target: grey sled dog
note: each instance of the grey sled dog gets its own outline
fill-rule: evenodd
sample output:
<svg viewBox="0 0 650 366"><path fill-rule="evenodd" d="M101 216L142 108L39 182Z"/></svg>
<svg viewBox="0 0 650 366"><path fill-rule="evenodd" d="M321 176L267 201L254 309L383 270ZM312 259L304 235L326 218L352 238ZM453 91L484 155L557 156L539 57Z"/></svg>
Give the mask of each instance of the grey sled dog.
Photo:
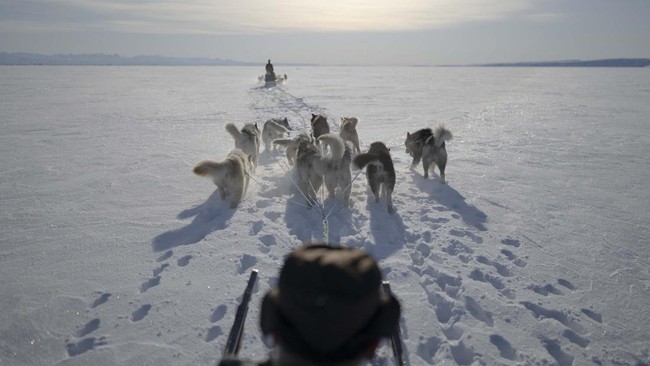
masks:
<svg viewBox="0 0 650 366"><path fill-rule="evenodd" d="M274 140L282 138L287 133L291 130L287 118L274 118L266 121L263 127L262 134L262 140L265 146L265 151L269 151L272 147L274 150L276 146L272 144Z"/></svg>
<svg viewBox="0 0 650 366"><path fill-rule="evenodd" d="M296 180L295 183L298 189L305 199L308 207L312 207L318 200L318 193L323 183L322 166L322 157L319 148L310 141L299 141L297 149L294 171Z"/></svg>
<svg viewBox="0 0 650 366"><path fill-rule="evenodd" d="M330 154L322 159L319 167L323 175L324 184L328 191L329 197L336 198L336 191L338 187L343 207L349 207L349 203L352 179L350 170L351 158L351 149L340 136L332 133L320 135L319 140L329 147Z"/></svg>
<svg viewBox="0 0 650 366"><path fill-rule="evenodd" d="M353 159L354 166L361 169L367 166L366 173L367 182L375 198L375 202L379 202L380 197L385 198L388 208L388 212L392 214L395 211L392 202L392 194L396 180L396 175L390 151L383 142L373 142L370 146L368 152L359 154Z"/></svg>
<svg viewBox="0 0 650 366"><path fill-rule="evenodd" d="M435 169L435 165L437 165L440 171L440 176L441 182L445 183L445 170L447 162L447 153L445 145L445 141L450 141L453 137L451 132L442 125L436 128L431 136L425 141L422 151L422 162L424 173L424 178L428 178L428 173L430 166L432 171Z"/></svg>
<svg viewBox="0 0 650 366"><path fill-rule="evenodd" d="M234 148L223 161L217 161L205 160L200 162L193 168L193 172L197 175L211 178L219 190L221 199L225 200L227 196L230 196L230 208L237 208L247 190L248 186L250 173L253 167L251 155L245 153L240 149Z"/></svg>
<svg viewBox="0 0 650 366"><path fill-rule="evenodd" d="M289 165L293 166L297 158L298 147L301 142L311 143L313 140L310 134L303 131L299 133L292 139L279 139L273 140L274 147L277 145L285 147L285 152Z"/></svg>
<svg viewBox="0 0 650 366"><path fill-rule="evenodd" d="M260 132L256 123L246 123L240 131L233 123L227 123L225 126L226 131L232 136L235 141L235 148L241 149L245 154L251 155L253 164L253 169L258 165L260 144Z"/></svg>

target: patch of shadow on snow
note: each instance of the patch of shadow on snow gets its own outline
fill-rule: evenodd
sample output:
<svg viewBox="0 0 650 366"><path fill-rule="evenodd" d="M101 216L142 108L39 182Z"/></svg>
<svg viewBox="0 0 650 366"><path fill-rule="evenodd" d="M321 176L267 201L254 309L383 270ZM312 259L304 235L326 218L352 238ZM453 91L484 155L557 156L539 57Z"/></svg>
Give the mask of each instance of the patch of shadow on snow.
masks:
<svg viewBox="0 0 650 366"><path fill-rule="evenodd" d="M224 334L222 328L219 326L214 326L209 329L205 339L206 342L209 342L215 339L219 336L223 334Z"/></svg>
<svg viewBox="0 0 650 366"><path fill-rule="evenodd" d="M368 209L370 216L370 227L373 238L376 245L391 248L390 253L384 253L376 259L381 260L396 252L406 244L406 229L402 219L398 212L388 213L385 203L381 202L378 204L372 203L368 205Z"/></svg>
<svg viewBox="0 0 650 366"><path fill-rule="evenodd" d="M286 202L285 220L290 234L295 236L300 242L323 241L325 236L324 223L324 218L327 218L328 237L327 241L331 243L340 243L342 234L355 232L352 222L351 210L341 206L340 201L336 198L328 198L324 200L319 199L318 202L311 207L307 207L305 198L299 192Z"/></svg>
<svg viewBox="0 0 650 366"><path fill-rule="evenodd" d="M500 356L509 360L516 360L516 351L506 339L501 336L497 334L490 335L490 342L500 351Z"/></svg>
<svg viewBox="0 0 650 366"><path fill-rule="evenodd" d="M546 318L553 319L559 322L579 334L586 334L587 332L585 328L579 323L574 319L570 317L565 313L560 311L551 309L547 309L539 305L526 301L519 302L533 313L538 319L542 319Z"/></svg>
<svg viewBox="0 0 650 366"><path fill-rule="evenodd" d="M210 317L210 322L214 323L222 319L225 315L227 310L227 306L222 304L217 307L213 312Z"/></svg>
<svg viewBox="0 0 650 366"><path fill-rule="evenodd" d="M152 307L150 304L145 304L132 313L131 318L132 322L137 322L141 320L148 315L148 314Z"/></svg>
<svg viewBox="0 0 650 366"><path fill-rule="evenodd" d="M183 219L194 217L191 223L181 228L168 231L155 237L152 242L152 247L155 252L165 251L183 245L194 244L200 241L210 234L218 230L222 230L227 227L227 223L235 213L235 209L231 209L229 199L221 200L217 189L204 203L180 213L177 218Z"/></svg>
<svg viewBox="0 0 650 366"><path fill-rule="evenodd" d="M191 255L185 255L177 260L177 265L181 267L185 267L185 266L189 265L190 260L193 258Z"/></svg>
<svg viewBox="0 0 650 366"><path fill-rule="evenodd" d="M436 355L441 346L442 342L439 338L435 337L431 337L425 340L421 339L419 344L418 344L416 352L418 356L419 356L428 363L433 364Z"/></svg>
<svg viewBox="0 0 650 366"><path fill-rule="evenodd" d="M70 357L74 357L81 354L94 349L99 346L108 344L105 337L94 338L96 337L91 337L82 340L76 343L71 342L66 344L66 348L67 352Z"/></svg>
<svg viewBox="0 0 650 366"><path fill-rule="evenodd" d="M145 292L151 288L159 285L161 277L159 275L149 279L141 284L140 289L140 293L144 293Z"/></svg>
<svg viewBox="0 0 650 366"><path fill-rule="evenodd" d="M90 307L93 308L95 308L100 305L106 303L112 294L108 293L102 293L99 298L95 299L91 305Z"/></svg>
<svg viewBox="0 0 650 366"><path fill-rule="evenodd" d="M100 324L100 320L99 318L95 318L87 323L83 328L77 331L76 336L79 337L83 337L93 332L99 328Z"/></svg>
<svg viewBox="0 0 650 366"><path fill-rule="evenodd" d="M574 361L574 356L571 355L563 351L560 346L558 341L549 339L542 339L542 343L545 348L550 355L556 360L559 366L572 366Z"/></svg>
<svg viewBox="0 0 650 366"><path fill-rule="evenodd" d="M248 269L255 265L258 261L257 257L246 254L243 254L241 258L240 259L240 263L238 267L238 272L241 274L245 273L249 270Z"/></svg>
<svg viewBox="0 0 650 366"><path fill-rule="evenodd" d="M441 184L440 181L432 179L424 179L420 176L413 176L413 183L423 192L428 193L430 198L436 202L459 214L462 220L469 225L473 226L482 231L486 231L485 223L487 222L487 215L475 206L467 203L462 195L456 190L448 184Z"/></svg>

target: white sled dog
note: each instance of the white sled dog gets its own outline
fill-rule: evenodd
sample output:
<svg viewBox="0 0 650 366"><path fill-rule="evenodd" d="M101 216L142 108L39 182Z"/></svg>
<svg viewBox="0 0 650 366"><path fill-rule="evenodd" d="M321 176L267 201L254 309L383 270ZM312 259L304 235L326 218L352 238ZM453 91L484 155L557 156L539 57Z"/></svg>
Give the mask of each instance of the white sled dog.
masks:
<svg viewBox="0 0 650 366"><path fill-rule="evenodd" d="M336 198L336 189L339 189L340 194L343 207L349 207L349 203L351 187L351 180L352 182L350 167L352 154L351 149L340 136L332 133L322 135L318 138L321 142L329 147L330 154L328 156L321 158L321 163L318 167L320 168L323 175L324 184L328 191L329 197Z"/></svg>
<svg viewBox="0 0 650 366"><path fill-rule="evenodd" d="M375 202L379 202L380 196L385 199L388 207L388 212L392 214L395 211L392 202L392 193L394 189L396 178L393 162L389 150L383 142L373 142L370 146L368 152L357 155L353 160L354 167L361 169L367 166L366 173L367 182L375 198Z"/></svg>
<svg viewBox="0 0 650 366"><path fill-rule="evenodd" d="M234 148L223 161L217 161L205 160L200 162L193 168L193 172L197 175L211 178L219 190L221 199L225 200L227 196L230 196L230 208L237 208L247 190L250 173L253 167L251 155L245 153L240 149Z"/></svg>
<svg viewBox="0 0 650 366"><path fill-rule="evenodd" d="M262 132L262 140L265 146L265 151L269 151L271 148L275 149L275 145L272 144L273 140L282 138L285 134L291 131L287 118L274 118L265 122Z"/></svg>
<svg viewBox="0 0 650 366"><path fill-rule="evenodd" d="M445 141L450 141L453 137L452 133L446 128L440 124L433 132L433 134L426 139L422 148L422 164L424 172L424 178L428 178L428 174L430 167L432 172L435 170L436 164L439 167L441 183L446 183L445 176L445 170L447 162L447 153L445 145Z"/></svg>
<svg viewBox="0 0 650 366"><path fill-rule="evenodd" d="M277 145L285 147L285 152L289 165L294 166L297 156L298 149L300 142L306 142L311 143L312 139L311 135L303 131L291 139L277 139L273 140L273 145L276 146Z"/></svg>
<svg viewBox="0 0 650 366"><path fill-rule="evenodd" d="M356 154L360 154L360 146L359 139L356 127L359 121L358 117L342 117L341 120L339 136L343 138L343 140L348 141L352 143Z"/></svg>
<svg viewBox="0 0 650 366"><path fill-rule="evenodd" d="M300 141L298 144L295 167L294 169L297 187L306 200L307 206L312 207L318 200L318 193L323 183L321 154L319 149L315 144L310 141Z"/></svg>
<svg viewBox="0 0 650 366"><path fill-rule="evenodd" d="M252 156L253 169L258 165L260 142L260 132L256 123L248 123L243 126L241 130L238 130L234 123L226 123L225 128L235 141L235 148L239 148L245 153Z"/></svg>

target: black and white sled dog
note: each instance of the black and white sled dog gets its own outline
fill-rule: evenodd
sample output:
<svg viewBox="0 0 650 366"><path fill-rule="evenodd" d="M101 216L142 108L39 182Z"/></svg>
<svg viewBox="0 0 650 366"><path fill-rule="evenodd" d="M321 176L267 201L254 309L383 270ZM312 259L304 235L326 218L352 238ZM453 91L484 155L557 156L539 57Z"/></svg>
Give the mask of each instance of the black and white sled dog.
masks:
<svg viewBox="0 0 650 366"><path fill-rule="evenodd" d="M380 197L385 199L388 207L388 212L392 214L395 211L392 202L392 194L396 180L396 175L390 151L383 142L373 142L370 146L368 152L359 154L352 160L354 166L360 169L366 167L366 174L367 182L375 198L375 202L379 202Z"/></svg>
<svg viewBox="0 0 650 366"><path fill-rule="evenodd" d="M256 123L246 123L240 131L233 123L226 123L225 128L235 141L235 148L239 148L245 153L252 156L253 170L258 164L260 145L260 132Z"/></svg>
<svg viewBox="0 0 650 366"><path fill-rule="evenodd" d="M312 131L312 135L315 140L315 143L318 144L319 142L318 138L322 135L330 133L330 129L329 124L326 117L322 115L318 114L312 114L311 123Z"/></svg>
<svg viewBox="0 0 650 366"><path fill-rule="evenodd" d="M312 143L313 139L309 133L303 131L297 134L294 138L290 139L277 139L273 140L274 147L279 145L285 148L285 152L289 165L294 166L297 156L298 149L300 142Z"/></svg>
<svg viewBox="0 0 650 366"><path fill-rule="evenodd" d="M265 122L262 132L262 140L265 146L265 151L269 151L272 147L274 150L276 146L271 143L276 139L280 139L287 133L291 130L287 118L274 118Z"/></svg>
<svg viewBox="0 0 650 366"><path fill-rule="evenodd" d="M356 127L359 121L358 117L342 117L341 119L339 136L343 138L343 140L351 142L354 148L355 153L358 154L361 152L360 149L359 139Z"/></svg>
<svg viewBox="0 0 650 366"><path fill-rule="evenodd" d="M236 148L231 150L225 159L221 161L217 161L205 160L200 162L193 168L193 172L197 175L211 178L219 190L221 199L224 200L230 195L230 208L237 208L247 190L249 180L249 176L253 168L252 156L242 151L241 149Z"/></svg>
<svg viewBox="0 0 650 366"><path fill-rule="evenodd" d="M445 170L447 162L447 154L445 145L445 141L450 141L453 137L452 132L442 125L440 125L433 131L429 128L419 130L412 134L407 133L405 142L406 150L413 158L411 166L414 167L422 160L424 174L424 178L428 178L429 168L435 169L436 164L440 171L440 176L442 183L446 182L445 177Z"/></svg>
<svg viewBox="0 0 650 366"><path fill-rule="evenodd" d="M433 135L431 128L425 128L417 131L412 134L408 132L405 140L405 147L406 153L410 155L413 159L410 167L415 167L420 163L422 155L422 150L425 142L429 137Z"/></svg>
<svg viewBox="0 0 650 366"><path fill-rule="evenodd" d="M349 203L352 178L350 168L352 152L350 146L339 136L332 133L320 135L319 139L323 144L329 147L330 153L321 159L320 168L323 175L324 184L328 191L329 197L336 198L336 191L338 187L343 207L349 207Z"/></svg>

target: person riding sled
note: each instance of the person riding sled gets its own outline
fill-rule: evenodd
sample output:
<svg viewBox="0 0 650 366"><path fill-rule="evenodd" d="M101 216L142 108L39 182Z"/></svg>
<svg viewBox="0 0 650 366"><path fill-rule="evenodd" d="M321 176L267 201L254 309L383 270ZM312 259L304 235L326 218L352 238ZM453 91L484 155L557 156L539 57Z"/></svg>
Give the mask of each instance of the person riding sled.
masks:
<svg viewBox="0 0 650 366"><path fill-rule="evenodd" d="M261 363L250 362L237 359L223 359L219 366L257 365L262 366L347 366L358 365L373 358L380 339L389 337L397 326L400 315L400 303L390 292L381 291L381 272L375 260L363 250L320 244L312 244L297 248L288 255L280 272L277 286L266 293L261 305L260 322L262 333L274 341L274 349L269 360Z"/></svg>
<svg viewBox="0 0 650 366"><path fill-rule="evenodd" d="M270 59L269 59L265 67L266 71L265 78L265 82L275 82L276 78L273 65L271 63Z"/></svg>

